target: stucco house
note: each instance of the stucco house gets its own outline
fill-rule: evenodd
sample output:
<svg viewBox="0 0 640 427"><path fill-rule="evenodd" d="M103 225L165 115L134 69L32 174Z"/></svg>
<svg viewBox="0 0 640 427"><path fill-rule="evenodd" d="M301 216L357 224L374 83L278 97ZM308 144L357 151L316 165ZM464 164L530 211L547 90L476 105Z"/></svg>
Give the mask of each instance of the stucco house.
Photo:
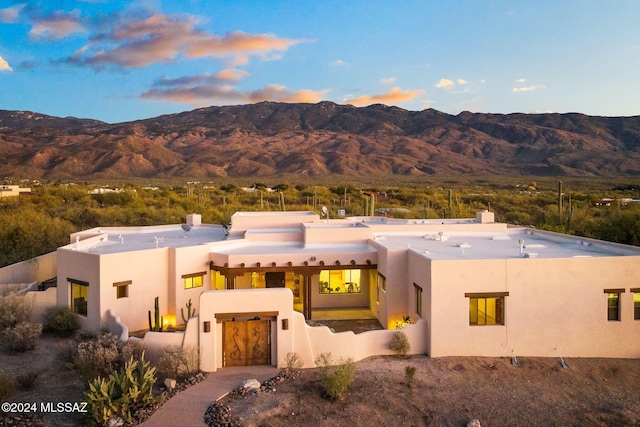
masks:
<svg viewBox="0 0 640 427"><path fill-rule="evenodd" d="M233 364L281 364L285 354L295 351L309 362L319 352L318 343L336 353L364 357L385 352L386 344L359 335L330 335L330 330L307 327L306 320L351 316L378 319L387 337L408 315L414 323L405 329L412 340L412 351L433 356L543 356L640 358L640 248L496 223L492 212L484 211L469 219L393 219L381 217L351 217L327 220L312 212L237 212L229 226L202 224L200 214L189 215L185 224L146 227L96 228L72 234L70 244L57 250L57 305L69 305L79 316L83 328L97 329L116 318L131 331L148 329L148 317L156 296L166 325L184 324L180 311L191 301L197 315L188 322L186 337L201 348L201 369L211 371Z"/></svg>

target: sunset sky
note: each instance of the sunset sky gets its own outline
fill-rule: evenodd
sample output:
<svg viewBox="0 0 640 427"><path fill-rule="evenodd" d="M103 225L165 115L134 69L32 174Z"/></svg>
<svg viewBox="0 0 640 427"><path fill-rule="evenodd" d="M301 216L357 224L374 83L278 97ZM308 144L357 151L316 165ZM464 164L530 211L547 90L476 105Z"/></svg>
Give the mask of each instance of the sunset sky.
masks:
<svg viewBox="0 0 640 427"><path fill-rule="evenodd" d="M425 0L221 1L212 0L152 1L0 1L0 109L34 111L49 115L93 118L113 123L152 117L212 105L232 105L269 101L314 103L323 100L359 106L381 103L411 110L433 108L453 115L463 111L498 113L580 112L591 115L618 116L640 115L640 0L594 1L590 0L464 1Z"/></svg>

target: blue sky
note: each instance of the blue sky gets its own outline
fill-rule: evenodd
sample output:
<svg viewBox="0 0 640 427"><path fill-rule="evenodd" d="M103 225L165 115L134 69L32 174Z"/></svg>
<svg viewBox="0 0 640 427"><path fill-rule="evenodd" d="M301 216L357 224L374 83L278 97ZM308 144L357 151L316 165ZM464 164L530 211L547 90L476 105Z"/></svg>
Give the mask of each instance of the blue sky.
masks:
<svg viewBox="0 0 640 427"><path fill-rule="evenodd" d="M244 1L189 0L175 1L0 1L0 109L34 111L50 115L93 118L112 123L135 120L212 105L236 105L263 101L316 102L323 100L359 106L381 103L411 110L433 108L453 115L463 111L498 113L578 112L592 115L615 116L640 116L640 2L636 0L593 1L589 0L484 1L392 0Z"/></svg>

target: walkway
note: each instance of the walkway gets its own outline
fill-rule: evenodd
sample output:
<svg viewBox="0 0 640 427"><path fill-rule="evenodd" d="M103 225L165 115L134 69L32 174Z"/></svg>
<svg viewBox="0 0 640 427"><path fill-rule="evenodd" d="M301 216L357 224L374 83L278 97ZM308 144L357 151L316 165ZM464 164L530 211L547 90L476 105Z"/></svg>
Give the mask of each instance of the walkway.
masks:
<svg viewBox="0 0 640 427"><path fill-rule="evenodd" d="M146 427L183 426L196 427L206 427L204 420L205 411L209 405L236 388L240 387L245 380L256 379L261 382L274 377L279 373L279 369L272 366L251 366L249 367L232 367L222 368L213 373L209 373L205 380L192 386L185 390L176 394L148 419L139 426Z"/></svg>

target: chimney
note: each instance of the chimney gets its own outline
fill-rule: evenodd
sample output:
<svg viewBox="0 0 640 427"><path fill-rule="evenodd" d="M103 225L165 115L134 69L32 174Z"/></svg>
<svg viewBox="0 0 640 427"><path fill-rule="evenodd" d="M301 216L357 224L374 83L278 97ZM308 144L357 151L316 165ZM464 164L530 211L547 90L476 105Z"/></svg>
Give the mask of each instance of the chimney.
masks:
<svg viewBox="0 0 640 427"><path fill-rule="evenodd" d="M487 210L482 210L484 211L478 212L476 214L476 223L483 224L490 223L494 223L495 221L495 217L494 213Z"/></svg>
<svg viewBox="0 0 640 427"><path fill-rule="evenodd" d="M194 213L192 214L188 214L186 220L186 224L192 226L197 226L201 225L201 215L199 214Z"/></svg>

